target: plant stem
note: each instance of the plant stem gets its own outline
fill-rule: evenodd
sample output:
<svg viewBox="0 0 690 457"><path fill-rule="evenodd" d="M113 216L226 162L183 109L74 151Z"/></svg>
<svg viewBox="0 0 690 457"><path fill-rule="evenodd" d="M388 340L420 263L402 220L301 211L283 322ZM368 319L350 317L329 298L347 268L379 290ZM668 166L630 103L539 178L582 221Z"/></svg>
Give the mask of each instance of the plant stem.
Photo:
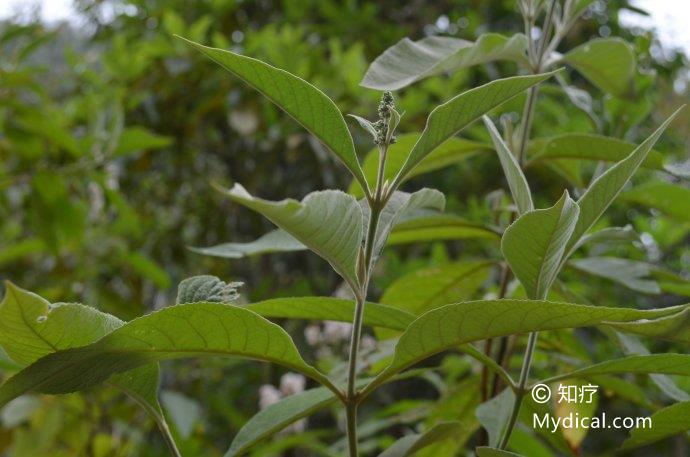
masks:
<svg viewBox="0 0 690 457"><path fill-rule="evenodd" d="M538 336L538 331L530 333L524 357L515 399L509 420L503 434L499 447L502 450L506 448L518 417L522 401L525 395L530 370Z"/></svg>
<svg viewBox="0 0 690 457"><path fill-rule="evenodd" d="M360 270L362 275L359 279L360 285L359 289L354 291L356 300L350 344L348 367L347 389L344 400L346 412L346 423L349 457L358 457L357 418L357 410L359 399L356 389L357 361L363 321L363 314L372 270L374 262L373 257L376 241L376 234L381 212L386 205L388 196L383 193L383 181L388 145L384 144L379 147L379 167L377 175L376 186L373 197L367 199L370 211L369 223L364 244L364 250L360 252L364 268Z"/></svg>
<svg viewBox="0 0 690 457"><path fill-rule="evenodd" d="M499 445L499 449L504 450L507 446L511 435L517 421L522 402L526 392L526 387L538 336L538 332L532 332L529 336L524 356L511 414ZM525 107L518 156L518 161L521 167L524 161L526 148L530 134L538 92L538 85L531 87ZM535 59L532 63L533 73L538 73L542 70L545 53L549 48L549 38L553 23L553 17L557 0L551 0L546 15L540 39L538 43ZM545 299L548 292L540 299Z"/></svg>

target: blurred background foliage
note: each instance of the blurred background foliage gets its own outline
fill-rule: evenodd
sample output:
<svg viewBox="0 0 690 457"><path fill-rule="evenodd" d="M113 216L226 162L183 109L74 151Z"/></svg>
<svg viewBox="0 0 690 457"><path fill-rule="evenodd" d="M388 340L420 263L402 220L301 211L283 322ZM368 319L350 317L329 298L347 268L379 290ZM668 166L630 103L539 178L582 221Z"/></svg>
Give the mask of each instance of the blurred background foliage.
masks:
<svg viewBox="0 0 690 457"><path fill-rule="evenodd" d="M264 99L172 37L173 33L259 58L307 79L332 97L343 111L373 118L380 93L358 87L370 61L401 38L441 34L474 40L482 32L516 33L523 28L514 0L389 1L283 0L238 1L232 0L78 0L76 21L47 26L36 20L0 22L0 276L53 301L84 302L127 320L174 302L175 286L183 277L206 273L244 282L243 301L280 296L333 294L340 284L323 261L304 252L233 261L200 256L186 248L253 239L271 229L267 221L230 203L208 185L240 181L253 194L272 199L299 198L318 188L348 188L350 175L297 124ZM566 50L597 36L621 36L633 45L640 70L631 98L608 96L572 74L569 83L590 91L598 123L555 90L544 87L535 117L533 138L568 132L595 132L637 142L687 98L687 56L660 46L653 32L621 28L617 16L627 1L596 1L560 47ZM89 394L60 397L25 397L0 414L0 455L23 456L151 456L166 455L165 447L144 414L113 391L99 390ZM690 291L683 279L690 268L690 191L677 185L672 192L644 188L681 181L667 174L645 185L660 172L646 170L635 179L639 187L607 213L610 225L630 225L642 235L638 245L593 246L592 251L650 262L660 269L651 273L662 286L659 293L643 295L619 283L567 270L566 281L584 302L596 298L598 304L645 307L682 303ZM220 455L240 426L257 410L259 384L279 384L282 370L265 365L221 360L212 362L176 362L163 371L163 401L175 427L184 455ZM452 390L439 393L439 381L432 372L425 380L408 380L381 395L389 409L369 405L363 429L371 432L370 450L384 445L424 418L452 418L476 406L466 375L471 368L459 355L444 358L439 375ZM408 188L425 185L441 189L449 198L449 210L477 222L494 223L503 180L495 154L474 154L464 162L415 178ZM423 81L395 95L404 115L401 132L421 131L430 108L462 91L496 77L515 74L514 63L494 63ZM497 245L487 240L459 240L388 249L373 286L376 299L399 276L452 261L497 256ZM257 455L327 455L319 442L338 438L339 417L321 413L310 419L309 432L282 436L257 451ZM552 203L575 174L591 176L596 166L576 171L564 164L559 168L534 166L527 171L540 208ZM657 147L669 163L688 160L688 111ZM472 298L495 292L497 271L489 271L461 290L457 298ZM312 348L323 364L335 363L345 355L345 345L333 344L326 355ZM302 347L310 347L303 325L289 321L286 325ZM366 133L351 125L361 157L372 147ZM483 127L476 125L462 133L466 138L487 141ZM521 113L522 99L502 107L510 119ZM425 400L442 394L448 401L431 408ZM11 362L0 357L0 369L11 370ZM616 441L615 435L599 433L596 439ZM532 439L519 430L516 439Z"/></svg>

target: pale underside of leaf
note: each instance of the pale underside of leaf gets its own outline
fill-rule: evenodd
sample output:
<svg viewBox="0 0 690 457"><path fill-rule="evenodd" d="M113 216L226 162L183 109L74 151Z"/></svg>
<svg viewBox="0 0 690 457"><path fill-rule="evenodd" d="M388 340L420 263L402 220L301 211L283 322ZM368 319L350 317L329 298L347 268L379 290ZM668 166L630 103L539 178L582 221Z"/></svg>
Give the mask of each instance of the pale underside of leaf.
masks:
<svg viewBox="0 0 690 457"><path fill-rule="evenodd" d="M569 196L566 191L558 202L551 208L528 212L520 217L506 229L501 242L501 249L515 276L519 279L526 291L528 296L533 299L541 299L545 298L551 285L558 274L566 243L575 228L579 212L579 208Z"/></svg>
<svg viewBox="0 0 690 457"><path fill-rule="evenodd" d="M534 209L530 189L521 167L518 163L515 157L503 140L495 126L489 117L483 115L483 120L492 140L497 153L511 192L514 201L518 209L518 214L521 215Z"/></svg>
<svg viewBox="0 0 690 457"><path fill-rule="evenodd" d="M446 72L451 72L475 65L497 60L509 60L526 63L526 53L527 41L525 35L519 34L508 37L492 33L488 33L480 36L475 43L455 38L434 36L427 37L415 42L405 38L389 48L371 64L361 83L365 87L382 90L394 90L402 88L421 79Z"/></svg>
<svg viewBox="0 0 690 457"><path fill-rule="evenodd" d="M330 190L310 193L300 202L290 199L274 202L252 197L240 184L235 184L232 189L223 192L231 199L261 214L329 262L334 269L352 286L357 285L356 263L362 240L363 215L359 203L351 196L340 191Z"/></svg>

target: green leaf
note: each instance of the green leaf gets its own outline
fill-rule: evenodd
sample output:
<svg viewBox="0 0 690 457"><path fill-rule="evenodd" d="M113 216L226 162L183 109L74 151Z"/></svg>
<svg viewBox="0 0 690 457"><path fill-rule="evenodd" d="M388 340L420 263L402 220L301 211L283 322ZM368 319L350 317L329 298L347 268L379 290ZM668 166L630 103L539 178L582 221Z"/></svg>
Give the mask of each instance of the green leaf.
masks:
<svg viewBox="0 0 690 457"><path fill-rule="evenodd" d="M680 389L672 378L664 374L655 373L650 375L651 379L663 393L671 399L677 401L685 401L690 400L690 394L684 390ZM650 355L650 351L647 348L636 336L615 331L614 333L624 352L629 355Z"/></svg>
<svg viewBox="0 0 690 457"><path fill-rule="evenodd" d="M40 296L20 288L6 281L6 293L0 305L0 344L10 358L22 366L30 365L41 358L58 351L88 345L123 325L122 321L113 316L83 305L71 303L51 304ZM159 378L158 365L151 364L118 375L111 380L112 384L125 392L150 413L160 426L165 426L165 421L158 402L157 393Z"/></svg>
<svg viewBox="0 0 690 457"><path fill-rule="evenodd" d="M631 333L643 336L686 343L690 343L690 309L684 309L675 314L666 316L651 320L644 319L632 322L618 322L609 324L614 328L627 333Z"/></svg>
<svg viewBox="0 0 690 457"><path fill-rule="evenodd" d="M476 447L477 457L523 457L522 455L507 451L489 447Z"/></svg>
<svg viewBox="0 0 690 457"><path fill-rule="evenodd" d="M404 38L388 49L371 64L361 83L364 87L381 90L397 90L427 77L497 60L509 60L524 63L526 59L527 38L520 33L509 37L493 33L482 34L475 43L455 38L435 36L427 37L415 42Z"/></svg>
<svg viewBox="0 0 690 457"><path fill-rule="evenodd" d="M233 440L229 449L226 453L225 457L237 456L245 452L256 443L278 432L294 422L328 406L336 401L336 397L332 391L322 387L308 390L287 397L275 403L260 411L241 427Z"/></svg>
<svg viewBox="0 0 690 457"><path fill-rule="evenodd" d="M612 257L590 257L581 259L569 260L568 265L586 273L605 278L619 283L633 290L644 293L651 294L659 294L661 290L656 280L649 278L652 272L652 266L645 262L635 261Z"/></svg>
<svg viewBox="0 0 690 457"><path fill-rule="evenodd" d="M425 127L419 139L411 151L396 178L397 183L401 183L417 165L436 148L455 135L462 129L494 108L518 95L527 89L551 77L556 71L537 75L519 76L495 80L484 85L467 91L438 106L430 113Z"/></svg>
<svg viewBox="0 0 690 457"><path fill-rule="evenodd" d="M445 196L437 190L425 188L410 194L410 193L395 191L380 214L377 226L373 251L375 257L377 257L384 247L392 229L402 217L403 219L406 215L419 210L433 210L442 211L445 207ZM370 210L368 204L362 202L362 210L367 226L368 224Z"/></svg>
<svg viewBox="0 0 690 457"><path fill-rule="evenodd" d="M481 404L476 408L475 415L487 432L489 437L489 444L492 446L497 446L502 435L509 420L515 399L515 393L510 389L504 389L501 393Z"/></svg>
<svg viewBox="0 0 690 457"><path fill-rule="evenodd" d="M277 318L323 320L346 322L352 322L355 306L353 300L347 300L330 297L290 297L288 298L276 298L247 305L247 309L267 318ZM364 311L363 320L365 325L396 330L403 330L414 320L415 316L403 310L380 304L367 302Z"/></svg>
<svg viewBox="0 0 690 457"><path fill-rule="evenodd" d="M690 189L679 185L662 182L650 182L634 188L621 194L621 198L625 201L634 203L657 209L679 221L686 222L690 222Z"/></svg>
<svg viewBox="0 0 690 457"><path fill-rule="evenodd" d="M575 246L574 250L588 243L603 243L626 242L632 243L635 242L641 242L639 234L629 225L622 227L608 227L587 235L583 236Z"/></svg>
<svg viewBox="0 0 690 457"><path fill-rule="evenodd" d="M580 215L572 235L568 243L566 258L572 253L573 248L584 234L590 229L618 195L629 180L646 158L649 152L666 128L684 107L677 110L649 137L624 159L614 165L592 182L585 192L579 199Z"/></svg>
<svg viewBox="0 0 690 457"><path fill-rule="evenodd" d="M278 229L267 233L259 238L251 242L243 243L232 242L228 243L224 243L209 247L190 247L191 251L204 255L234 259L263 254L281 252L291 252L304 250L308 248L291 235L283 230Z"/></svg>
<svg viewBox="0 0 690 457"><path fill-rule="evenodd" d="M540 381L545 384L552 383L566 379L581 378L589 378L593 376L604 375L628 373L643 374L662 374L671 375L690 376L690 355L667 353L665 354L637 355L614 359L578 369Z"/></svg>
<svg viewBox="0 0 690 457"><path fill-rule="evenodd" d="M658 411L651 415L651 419L652 423L651 427L638 427L631 430L630 437L623 444L621 449L627 450L650 444L675 435L687 432L690 428L690 401L673 404Z"/></svg>
<svg viewBox="0 0 690 457"><path fill-rule="evenodd" d="M527 212L534 210L530 189L521 167L518 163L515 157L503 140L490 118L483 115L483 120L487 130L490 135L497 153L511 192L514 201L518 209L518 214L522 215Z"/></svg>
<svg viewBox="0 0 690 457"><path fill-rule="evenodd" d="M415 455L415 453L435 443L448 439L457 435L461 427L461 422L442 422L431 427L423 433L404 436L384 451L377 457L405 457Z"/></svg>
<svg viewBox="0 0 690 457"><path fill-rule="evenodd" d="M514 274L520 281L531 299L545 299L551 285L559 272L567 241L571 236L578 218L579 209L566 190L560 200L551 208L532 211L524 214L506 229L501 242L501 249Z"/></svg>
<svg viewBox="0 0 690 457"><path fill-rule="evenodd" d="M595 39L581 45L570 51L563 56L562 61L569 64L593 84L603 91L619 96L627 94L631 89L633 77L636 69L636 61L634 53L629 44L619 37Z"/></svg>
<svg viewBox="0 0 690 457"><path fill-rule="evenodd" d="M381 299L381 303L390 305L417 315L421 314L435 307L446 304L455 300L469 300L485 281L494 262L488 261L476 261L474 262L458 262L414 271L395 280L385 291Z"/></svg>
<svg viewBox="0 0 690 457"><path fill-rule="evenodd" d="M273 202L253 197L239 184L235 184L232 189L223 192L231 199L263 215L330 263L333 268L351 285L357 284L356 263L363 236L362 232L363 216L359 203L351 196L339 191L329 190L310 193L301 202L291 199Z"/></svg>
<svg viewBox="0 0 690 457"><path fill-rule="evenodd" d="M22 394L33 391L45 393L65 393L84 389L107 380L111 375L163 360L195 356L208 356L243 357L276 363L306 375L330 388L335 389L328 379L303 360L289 335L281 328L249 310L225 304L213 303L195 303L169 307L124 324L94 343L86 346L54 352L43 357L8 380L0 389L0 406Z"/></svg>
<svg viewBox="0 0 690 457"><path fill-rule="evenodd" d="M143 127L137 126L124 128L118 140L117 146L114 152L115 156L122 156L138 152L164 148L172 144L172 138L156 134Z"/></svg>
<svg viewBox="0 0 690 457"><path fill-rule="evenodd" d="M215 276L207 275L201 275L184 279L178 286L178 291L176 304L203 302L207 302L228 303L237 299L239 295L237 291L237 287L242 286L241 282L226 283Z"/></svg>
<svg viewBox="0 0 690 457"><path fill-rule="evenodd" d="M536 162L558 160L562 159L616 162L623 160L635 149L636 145L616 138L593 134L583 133L570 133L547 138L537 138L530 141L529 150L530 154L528 166ZM663 156L659 151L651 150L643 161L641 166L650 169L664 170Z"/></svg>
<svg viewBox="0 0 690 457"><path fill-rule="evenodd" d="M204 46L180 37L184 41L201 52L240 79L261 93L291 116L315 136L342 161L363 187L368 187L356 155L353 141L342 114L332 100L316 87L296 76L258 60L223 50Z"/></svg>
<svg viewBox="0 0 690 457"><path fill-rule="evenodd" d="M172 423L174 423L177 431L182 438L188 438L193 431L194 427L201 419L203 414L201 405L196 401L178 392L172 391L163 391L161 394L161 401L166 410L169 414Z"/></svg>
<svg viewBox="0 0 690 457"><path fill-rule="evenodd" d="M426 213L407 218L403 218L394 228L388 240L388 245L398 245L424 241L452 240L473 238L499 240L500 234L496 229L480 223L473 222L451 214Z"/></svg>
<svg viewBox="0 0 690 457"><path fill-rule="evenodd" d="M688 305L652 310L641 310L592 306L537 300L503 300L481 300L447 305L428 312L419 317L407 328L398 341L391 364L374 379L364 390L367 394L397 373L437 353L468 343L495 337L539 331L602 325L618 327L623 322L654 319L690 310Z"/></svg>
<svg viewBox="0 0 690 457"><path fill-rule="evenodd" d="M403 181L419 175L440 169L461 162L481 153L493 151L491 145L461 138L453 137L432 151L407 175ZM384 180L392 180L405 162L410 151L418 140L421 134L417 133L399 135L396 142L388 147L387 158L384 170ZM374 147L368 152L363 163L364 174L369 182L375 182L378 169L379 155L378 148ZM353 180L347 192L358 198L364 197L364 191L357 181Z"/></svg>

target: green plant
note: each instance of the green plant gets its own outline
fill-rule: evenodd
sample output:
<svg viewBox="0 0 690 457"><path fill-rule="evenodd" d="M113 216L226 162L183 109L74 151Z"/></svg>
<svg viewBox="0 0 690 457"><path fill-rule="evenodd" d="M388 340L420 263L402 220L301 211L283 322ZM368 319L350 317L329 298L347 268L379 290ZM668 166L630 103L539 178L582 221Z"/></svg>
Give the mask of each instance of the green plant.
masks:
<svg viewBox="0 0 690 457"><path fill-rule="evenodd" d="M249 57L196 44L189 44L259 91L298 121L338 157L355 179L350 194L334 190L314 192L302 199L273 202L253 197L239 184L220 191L230 199L261 214L280 228L251 244L202 249L204 253L231 256L307 248L325 259L351 289L354 301L320 297L282 298L237 307L227 303L235 296L233 287L213 277L198 277L180 284L178 304L126 323L79 305L51 305L39 297L9 284L0 312L1 345L15 362L25 367L0 387L0 405L26 392L61 393L84 389L108 380L135 398L167 430L155 393L158 360L195 356L237 356L273 362L305 375L323 386L281 401L249 421L235 438L227 455L241 454L264 437L303 417L338 401L346 411L348 454L358 456L357 414L359 405L379 387L407 375L404 370L444 350L455 348L484 364L488 370L483 379L486 406L498 401L510 403L510 414L494 434L491 448L479 447L478 455L504 455L526 393L538 332L596 326L609 333L624 332L688 344L687 306L648 310L586 305L547 300L552 286L573 252L596 236L621 236L620 231L588 233L639 167L646 164L655 143L676 114L672 115L646 140L635 148L598 135L585 138L595 159L617 162L595 178L576 201L566 191L553 207L538 210L522 168L529 158L529 137L540 85L552 77L563 78L549 57L587 2L566 2L560 10L552 0L544 11L541 2L520 2L529 31L544 12L543 39L534 42L521 34L509 39L487 34L474 44L431 38L411 49L404 40L374 62L363 83L373 88L395 89L425 77L499 59L515 60L533 74L499 79L460 94L432 111L421 134L395 141L400 118L390 92L383 92L376 122L354 117L372 136L376 146L373 157L361 166L348 128L340 111L325 94L296 76ZM501 238L501 281L498 298L416 308L418 316L403 308L367 302L374 269L385 245L440 238L446 229L459 227ZM496 149L513 200L508 228L472 225L444 213L445 197L438 191L426 188L412 193L400 192L400 186L415 175L464 159L463 149ZM321 372L303 359L288 333L267 319L281 317L353 322L347 369L342 375ZM619 57L628 63L629 49L617 40L584 45L561 58L598 86L622 95L634 78L628 65L616 65L613 75L605 64L592 70L592 54ZM541 381L617 374L627 372L690 376L687 354L636 355L608 360ZM387 367L365 373L357 364L363 325L385 329L395 335L401 332ZM382 455L406 455L442 440L459 430L456 422L443 422L396 442ZM522 124L504 140L487 114L528 90ZM510 336L530 332L518 381L509 374ZM458 132L482 117L494 147L478 146L456 138ZM687 429L686 401L660 411L672 425L667 435ZM520 281L528 300L505 298L510 273ZM422 64L421 56L398 51L431 47L436 62ZM502 350L496 356L488 343L483 353L472 344L496 338ZM644 433L631 437L631 442L645 443ZM505 395L497 392L500 380L508 387ZM172 453L180 454L166 432ZM489 370L497 377L490 383Z"/></svg>

